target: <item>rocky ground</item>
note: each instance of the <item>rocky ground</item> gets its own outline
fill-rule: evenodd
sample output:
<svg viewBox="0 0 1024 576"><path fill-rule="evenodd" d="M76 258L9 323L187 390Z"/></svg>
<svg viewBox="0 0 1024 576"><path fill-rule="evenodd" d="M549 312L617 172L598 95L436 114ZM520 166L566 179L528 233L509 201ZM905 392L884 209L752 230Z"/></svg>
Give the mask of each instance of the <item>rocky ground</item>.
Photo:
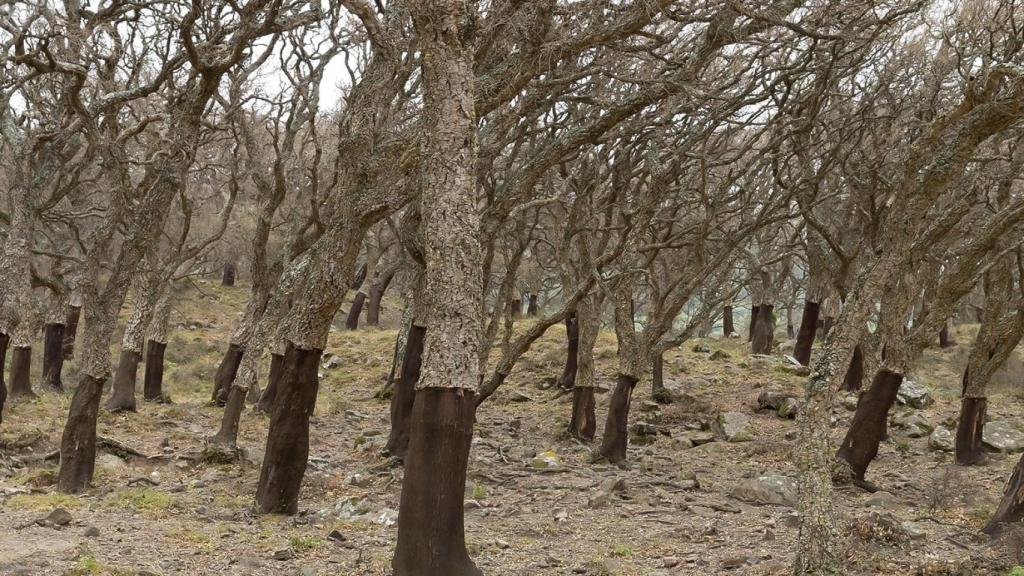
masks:
<svg viewBox="0 0 1024 576"><path fill-rule="evenodd" d="M388 431L387 403L373 398L390 366L394 331L373 329L332 333L312 433L311 457L297 517L254 516L250 509L268 419L246 412L240 436L247 458L238 462L215 463L203 458L204 438L215 431L221 411L207 403L212 375L248 291L243 287L224 289L200 281L179 306L178 328L168 348L166 383L173 405L141 404L138 414L101 414L99 432L104 438L94 489L77 497L55 493L56 451L69 397L45 392L36 400L9 403L0 434L0 574L321 575L388 575L403 471L378 454ZM785 357L787 342L774 357L753 357L742 340L696 340L666 354L666 377L680 400L670 406L648 402L649 384L641 383L634 404L630 464L625 470L592 461L594 447L564 437L571 397L549 387L562 366L564 331L556 326L535 346L498 393L480 408L466 492L466 533L472 555L487 576L576 574L609 575L788 574L797 534L792 459L796 426L789 417L803 377ZM868 475L881 492L842 486L837 494L849 556L847 574L1004 574L1021 563L1021 538L1014 533L995 543L979 535L1024 444L1021 351L995 385L986 434L993 450L984 465L967 469L951 466L950 434L958 408L959 373L965 361L971 329L963 327L957 348L930 351L894 414L890 433ZM597 355L603 383L612 382L614 335L602 334ZM848 396L835 406L835 438L840 439L856 399ZM598 399L599 422L603 423L607 394ZM74 362L66 366L66 382L75 382Z"/></svg>

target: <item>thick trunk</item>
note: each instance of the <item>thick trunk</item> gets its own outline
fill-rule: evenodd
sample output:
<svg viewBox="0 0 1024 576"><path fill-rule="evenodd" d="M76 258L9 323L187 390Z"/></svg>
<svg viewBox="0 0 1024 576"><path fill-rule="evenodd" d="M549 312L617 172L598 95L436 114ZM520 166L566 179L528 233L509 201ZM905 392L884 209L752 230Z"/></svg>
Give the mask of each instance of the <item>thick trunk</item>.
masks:
<svg viewBox="0 0 1024 576"><path fill-rule="evenodd" d="M995 535L1002 531L1004 524L1019 522L1024 516L1024 454L1015 466L1004 491L1004 495L997 509L982 531L990 535Z"/></svg>
<svg viewBox="0 0 1024 576"><path fill-rule="evenodd" d="M849 429L837 453L837 457L848 462L854 478L863 480L868 466L877 454L879 445L886 434L888 412L896 400L898 391L903 379L902 375L883 368L876 373L869 389L861 398Z"/></svg>
<svg viewBox="0 0 1024 576"><path fill-rule="evenodd" d="M593 440L596 432L596 415L595 410L596 406L594 388L589 387L577 387L573 389L573 403L572 414L568 429L571 435L581 440L589 442Z"/></svg>
<svg viewBox="0 0 1024 576"><path fill-rule="evenodd" d="M366 294L360 290L355 296L346 319L345 327L349 330L358 330L359 320L366 298Z"/></svg>
<svg viewBox="0 0 1024 576"><path fill-rule="evenodd" d="M539 312L538 301L538 294L528 294L527 316L532 317L537 316Z"/></svg>
<svg viewBox="0 0 1024 576"><path fill-rule="evenodd" d="M235 264L231 263L224 264L222 275L222 286L226 286L230 287L235 285L236 275L236 268Z"/></svg>
<svg viewBox="0 0 1024 576"><path fill-rule="evenodd" d="M557 381L557 385L566 390L570 390L574 388L578 369L579 345L579 326L576 314L570 314L565 320L567 340L567 348L566 361L563 372Z"/></svg>
<svg viewBox="0 0 1024 576"><path fill-rule="evenodd" d="M16 346L13 348L10 375L10 386L9 397L13 399L21 397L35 397L36 395L31 386L30 374L31 366L31 347L24 347Z"/></svg>
<svg viewBox="0 0 1024 576"><path fill-rule="evenodd" d="M983 457L982 441L987 407L987 399L983 397L971 397L963 396L961 403L961 408L955 441L955 463L962 466L974 465L982 461Z"/></svg>
<svg viewBox="0 0 1024 576"><path fill-rule="evenodd" d="M268 384L261 395L256 407L257 411L267 414L271 414L276 397L279 390L280 380L284 367L284 355L280 354L272 353L268 379Z"/></svg>
<svg viewBox="0 0 1024 576"><path fill-rule="evenodd" d="M862 386L864 377L864 362L863 353L859 344L854 348L850 363L845 374L842 389L851 392L856 392L860 390Z"/></svg>
<svg viewBox="0 0 1024 576"><path fill-rule="evenodd" d="M373 326L378 326L383 296L386 292L394 276L394 272L392 271L383 276L380 282L374 284L370 289L368 306L367 307L367 324Z"/></svg>
<svg viewBox="0 0 1024 576"><path fill-rule="evenodd" d="M69 305L66 317L63 341L62 345L63 349L63 355L65 360L74 358L74 349L76 338L77 330L81 314L81 306Z"/></svg>
<svg viewBox="0 0 1024 576"><path fill-rule="evenodd" d="M221 422L218 432L208 439L208 443L229 452L237 450L237 438L241 414L244 408L247 390L234 383L229 389L224 405Z"/></svg>
<svg viewBox="0 0 1024 576"><path fill-rule="evenodd" d="M96 440L96 424L103 386L103 379L93 377L83 372L71 401L68 418L63 433L60 452L61 456L57 488L60 493L80 493L89 487L95 466Z"/></svg>
<svg viewBox="0 0 1024 576"><path fill-rule="evenodd" d="M631 376L620 373L617 378L617 382L610 401L600 453L612 463L618 464L626 461L626 451L628 440L628 416L632 392L637 383L637 379Z"/></svg>
<svg viewBox="0 0 1024 576"><path fill-rule="evenodd" d="M135 390L137 378L137 370L141 355L135 351L122 349L120 355L112 386L112 391L105 407L110 411L136 411L136 406Z"/></svg>
<svg viewBox="0 0 1024 576"><path fill-rule="evenodd" d="M293 514L298 511L298 497L307 462L309 447L309 421L314 409L319 384L318 371L322 350L316 349L308 350L295 347L289 341L284 357L284 365L277 395L274 401L263 462L256 495L256 501L259 512Z"/></svg>
<svg viewBox="0 0 1024 576"><path fill-rule="evenodd" d="M820 307L820 303L806 300L804 306L803 312L794 350L794 358L803 365L808 366L810 361L812 346L817 330Z"/></svg>
<svg viewBox="0 0 1024 576"><path fill-rule="evenodd" d="M735 333L733 315L733 309L731 305L728 305L723 307L723 336L728 337L732 336Z"/></svg>
<svg viewBox="0 0 1024 576"><path fill-rule="evenodd" d="M65 325L56 323L49 323L44 326L43 374L43 385L54 390L63 391L62 376L64 357L64 348L63 350Z"/></svg>
<svg viewBox="0 0 1024 576"><path fill-rule="evenodd" d="M757 315L757 319L754 323L754 330L751 342L752 352L756 354L771 354L774 343L774 333L775 323L773 311L773 305L763 304L758 307Z"/></svg>
<svg viewBox="0 0 1024 576"><path fill-rule="evenodd" d="M479 576L483 573L474 565L466 550L464 534L464 496L467 467L475 414L474 395L472 391L457 389L424 388L417 391L411 419L411 434L401 498L397 543L392 564L395 576Z"/></svg>
<svg viewBox="0 0 1024 576"><path fill-rule="evenodd" d="M749 323L748 330L748 342L752 342L755 332L757 323L759 319L760 311L760 305L752 305L751 310Z"/></svg>
<svg viewBox="0 0 1024 576"><path fill-rule="evenodd" d="M237 374L243 355L243 349L237 344L231 342L219 366L214 379L214 386L211 399L220 406L226 402L228 393Z"/></svg>
<svg viewBox="0 0 1024 576"><path fill-rule="evenodd" d="M166 348L166 343L153 340L148 340L146 348L146 353L144 379L144 391L143 398L147 401L153 401L161 403L169 403L170 399L163 391L162 387L164 363L164 356Z"/></svg>
<svg viewBox="0 0 1024 576"><path fill-rule="evenodd" d="M409 331L399 379L392 394L390 410L391 426L389 437L384 449L387 454L402 459L406 458L410 440L411 416L413 411L416 394L416 385L419 379L422 365L422 356L426 331L425 327L413 325Z"/></svg>
<svg viewBox="0 0 1024 576"><path fill-rule="evenodd" d="M10 337L5 333L0 332L0 423L2 423L4 406L7 398L7 387L4 381L4 370L6 362L6 356L8 345L10 341Z"/></svg>

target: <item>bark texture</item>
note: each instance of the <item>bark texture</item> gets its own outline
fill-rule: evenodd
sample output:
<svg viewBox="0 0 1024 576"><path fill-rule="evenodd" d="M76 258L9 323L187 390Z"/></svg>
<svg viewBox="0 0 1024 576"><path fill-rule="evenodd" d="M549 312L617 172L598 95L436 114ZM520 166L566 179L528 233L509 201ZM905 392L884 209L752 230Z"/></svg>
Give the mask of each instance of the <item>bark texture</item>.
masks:
<svg viewBox="0 0 1024 576"><path fill-rule="evenodd" d="M854 478L863 480L868 466L877 454L879 445L886 435L888 413L895 401L904 376L884 368L875 373L870 389L861 397L848 431L837 453L837 457L847 462Z"/></svg>
<svg viewBox="0 0 1024 576"><path fill-rule="evenodd" d="M757 307L756 321L752 321L753 329L753 333L751 343L752 352L756 354L771 354L774 343L775 320L773 310L773 305L767 304L763 304Z"/></svg>
<svg viewBox="0 0 1024 576"><path fill-rule="evenodd" d="M987 398L968 397L964 396L961 401L961 408L955 440L955 458L956 464L963 466L973 465L981 462L984 457L982 445L983 435L987 406Z"/></svg>
<svg viewBox="0 0 1024 576"><path fill-rule="evenodd" d="M48 323L44 327L43 372L43 384L48 388L59 391L63 391L62 374L64 355L63 345L65 328L64 324Z"/></svg>
<svg viewBox="0 0 1024 576"><path fill-rule="evenodd" d="M345 325L347 330L354 330L358 329L359 319L366 300L366 294L360 290L355 296L347 316Z"/></svg>
<svg viewBox="0 0 1024 576"><path fill-rule="evenodd" d="M65 360L74 358L74 351L77 332L79 321L81 314L81 306L77 306L73 304L68 307L66 318L63 343L63 354Z"/></svg>
<svg viewBox="0 0 1024 576"><path fill-rule="evenodd" d="M11 338L5 333L0 332L0 424L2 424L3 418L3 411L6 401L8 395L7 388L4 378L7 350Z"/></svg>
<svg viewBox="0 0 1024 576"><path fill-rule="evenodd" d="M148 340L146 348L146 352L143 393L143 399L147 401L153 401L161 403L166 403L170 401L169 397L164 392L162 386L163 382L164 358L166 347L165 343L152 340Z"/></svg>
<svg viewBox="0 0 1024 576"><path fill-rule="evenodd" d="M571 314L565 318L567 347L566 358L566 362L562 374L557 381L557 385L566 390L571 390L575 386L578 368L579 348L579 325L576 314Z"/></svg>
<svg viewBox="0 0 1024 576"><path fill-rule="evenodd" d="M392 395L390 408L391 426L388 440L384 449L387 454L401 459L405 458L409 446L411 419L416 393L416 386L420 377L423 349L426 331L425 327L413 325L409 331L405 348L405 353L399 377Z"/></svg>
<svg viewBox="0 0 1024 576"><path fill-rule="evenodd" d="M91 483L95 465L96 443L96 423L104 380L83 373L71 401L68 418L61 440L61 459L57 487L61 493L79 493L88 488Z"/></svg>
<svg viewBox="0 0 1024 576"><path fill-rule="evenodd" d="M106 404L106 408L112 412L123 411L136 411L135 391L137 379L138 365L140 361L140 356L138 352L122 349L120 355L117 369L114 376L111 395Z"/></svg>
<svg viewBox="0 0 1024 576"><path fill-rule="evenodd" d="M231 342L219 366L214 378L214 386L211 399L219 405L223 405L226 401L228 392L237 374L243 355L243 349L237 344Z"/></svg>
<svg viewBox="0 0 1024 576"><path fill-rule="evenodd" d="M730 304L723 307L723 335L726 337L730 337L735 333L733 313L733 308Z"/></svg>
<svg viewBox="0 0 1024 576"><path fill-rule="evenodd" d="M280 387L280 380L284 370L284 354L272 353L268 379L268 384L261 395L256 407L257 410L266 414L272 414L273 406Z"/></svg>
<svg viewBox="0 0 1024 576"><path fill-rule="evenodd" d="M600 453L611 463L618 464L625 462L628 439L628 416L632 393L637 383L637 378L624 374L619 374L610 400L609 407Z"/></svg>
<svg viewBox="0 0 1024 576"><path fill-rule="evenodd" d="M1018 522L1024 517L1024 454L1016 464L1004 490L1004 494L994 514L982 531L990 535L996 535L1003 530L1006 524Z"/></svg>
<svg viewBox="0 0 1024 576"><path fill-rule="evenodd" d="M852 356L844 377L842 389L851 392L857 392L862 388L864 377L864 358L861 346L857 344L854 348Z"/></svg>
<svg viewBox="0 0 1024 576"><path fill-rule="evenodd" d="M820 308L820 303L807 300L805 300L803 312L794 350L794 358L803 365L807 366L810 362L812 347L816 335Z"/></svg>
<svg viewBox="0 0 1024 576"><path fill-rule="evenodd" d="M30 377L32 352L31 347L15 346L12 352L10 375L10 383L9 398L33 397L37 396L32 389Z"/></svg>

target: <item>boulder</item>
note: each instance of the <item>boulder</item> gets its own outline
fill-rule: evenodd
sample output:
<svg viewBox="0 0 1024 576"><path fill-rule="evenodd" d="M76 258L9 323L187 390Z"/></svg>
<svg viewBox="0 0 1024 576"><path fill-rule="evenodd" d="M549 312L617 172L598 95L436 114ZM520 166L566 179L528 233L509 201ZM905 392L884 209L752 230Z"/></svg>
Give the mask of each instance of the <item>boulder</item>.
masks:
<svg viewBox="0 0 1024 576"><path fill-rule="evenodd" d="M901 430L904 436L911 438L921 438L927 436L933 431L933 427L922 417L916 414L907 414L898 416L893 419L893 424Z"/></svg>
<svg viewBox="0 0 1024 576"><path fill-rule="evenodd" d="M928 443L930 448L937 451L950 452L954 452L955 444L953 432L949 429L943 426L937 426L929 437Z"/></svg>
<svg viewBox="0 0 1024 576"><path fill-rule="evenodd" d="M927 387L920 383L905 377L897 393L897 400L899 404L907 405L911 407L921 409L926 408L933 403L933 399Z"/></svg>
<svg viewBox="0 0 1024 576"><path fill-rule="evenodd" d="M1004 452L1019 452L1024 451L1024 432L1009 422L1003 421L993 421L985 424L983 431L983 444L997 451Z"/></svg>
<svg viewBox="0 0 1024 576"><path fill-rule="evenodd" d="M751 441L753 437L750 427L750 418L741 412L727 412L719 415L714 424L714 432L720 438L730 442L742 442Z"/></svg>
<svg viewBox="0 0 1024 576"><path fill-rule="evenodd" d="M766 475L759 477L743 480L733 487L729 495L739 500L759 505L776 505L794 508L798 505L797 487L795 481L787 476L777 475Z"/></svg>
<svg viewBox="0 0 1024 576"><path fill-rule="evenodd" d="M780 418L787 419L795 419L799 409L799 402L796 398L790 397L785 399L778 409L777 412Z"/></svg>
<svg viewBox="0 0 1024 576"><path fill-rule="evenodd" d="M531 461L530 466L535 469L542 469L557 468L561 466L561 463L556 452L551 450L537 454Z"/></svg>

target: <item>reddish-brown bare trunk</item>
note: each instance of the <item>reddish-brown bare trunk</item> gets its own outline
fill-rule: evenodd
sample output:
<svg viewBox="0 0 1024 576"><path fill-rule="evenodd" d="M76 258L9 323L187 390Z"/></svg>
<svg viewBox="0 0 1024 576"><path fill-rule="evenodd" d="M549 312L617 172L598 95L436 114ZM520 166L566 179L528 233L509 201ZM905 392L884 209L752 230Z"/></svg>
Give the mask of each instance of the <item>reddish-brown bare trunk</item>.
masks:
<svg viewBox="0 0 1024 576"><path fill-rule="evenodd" d="M565 321L567 340L567 347L566 362L562 374L557 381L557 385L566 390L574 389L578 368L579 338L579 327L576 315L573 313L566 317Z"/></svg>
<svg viewBox="0 0 1024 576"><path fill-rule="evenodd" d="M359 320L366 298L366 294L360 290L355 296L347 316L345 325L347 330L358 330Z"/></svg>
<svg viewBox="0 0 1024 576"><path fill-rule="evenodd" d="M879 445L886 434L888 412L896 400L898 391L903 379L902 375L883 368L876 373L870 388L861 397L848 431L837 453L837 457L846 461L849 465L855 479L863 480L868 466L877 454Z"/></svg>
<svg viewBox="0 0 1024 576"><path fill-rule="evenodd" d="M813 343L816 335L820 310L820 303L807 300L805 300L803 312L794 350L794 358L804 366L809 365Z"/></svg>
<svg viewBox="0 0 1024 576"><path fill-rule="evenodd" d="M512 299L509 304L510 311L510 315L512 319L517 319L521 317L522 313L522 304L521 300L517 299Z"/></svg>
<svg viewBox="0 0 1024 576"><path fill-rule="evenodd" d="M284 365L271 416L264 458L256 494L256 503L261 513L274 513L295 514L298 509L298 497L307 462L309 447L309 419L313 412L319 385L318 370L322 350L297 348L289 342L284 357Z"/></svg>
<svg viewBox="0 0 1024 576"><path fill-rule="evenodd" d="M409 331L399 379L396 383L392 396L390 409L391 427L388 440L384 449L387 454L401 459L405 458L409 446L411 421L416 393L415 387L419 379L422 362L422 355L426 331L425 327L412 325Z"/></svg>
<svg viewBox="0 0 1024 576"><path fill-rule="evenodd" d="M732 336L735 332L733 314L733 309L731 305L728 305L723 307L723 334L726 338Z"/></svg>
<svg viewBox="0 0 1024 576"><path fill-rule="evenodd" d="M65 493L79 493L88 488L91 483L95 464L96 440L96 424L103 386L103 379L93 377L83 373L72 399L60 446L60 467L58 475L58 491Z"/></svg>
<svg viewBox="0 0 1024 576"><path fill-rule="evenodd" d="M538 294L528 294L527 316L532 317L537 316L539 312L538 299Z"/></svg>
<svg viewBox="0 0 1024 576"><path fill-rule="evenodd" d="M973 465L982 461L983 457L982 439L987 407L987 399L983 397L970 397L964 396L961 401L961 407L955 442L955 460L958 465L965 466Z"/></svg>
<svg viewBox="0 0 1024 576"><path fill-rule="evenodd" d="M231 263L224 264L222 275L222 286L226 286L230 287L235 285L236 275L236 268L235 264Z"/></svg>
<svg viewBox="0 0 1024 576"><path fill-rule="evenodd" d="M135 389L137 378L137 372L140 356L137 352L122 349L113 382L111 395L106 404L106 408L110 411L136 411Z"/></svg>
<svg viewBox="0 0 1024 576"><path fill-rule="evenodd" d="M211 399L218 405L222 405L226 402L229 390L236 376L244 351L239 345L231 342L219 366L214 378L214 386Z"/></svg>
<svg viewBox="0 0 1024 576"><path fill-rule="evenodd" d="M22 347L14 346L12 354L12 358L10 374L10 386L9 397L13 399L21 397L35 397L36 395L31 386L30 376L31 366L31 347Z"/></svg>
<svg viewBox="0 0 1024 576"><path fill-rule="evenodd" d="M831 317L824 317L820 329L818 333L818 339L822 341L826 339L833 325L834 319Z"/></svg>
<svg viewBox="0 0 1024 576"><path fill-rule="evenodd" d="M5 333L0 333L0 424L3 420L3 411L7 397L7 387L4 381L4 375L7 349L11 338Z"/></svg>
<svg viewBox="0 0 1024 576"><path fill-rule="evenodd" d="M411 435L401 496L397 542L392 563L394 576L483 576L467 554L464 533L464 495L468 460L475 415L474 394L470 390L425 388L417 391L411 419Z"/></svg>
<svg viewBox="0 0 1024 576"><path fill-rule="evenodd" d="M63 348L65 325L56 323L47 323L44 327L43 372L43 384L48 388L59 391L63 391L62 376L62 371L64 359L64 352Z"/></svg>
<svg viewBox="0 0 1024 576"><path fill-rule="evenodd" d="M166 343L149 340L146 346L146 356L145 363L143 396L144 400L165 403L170 401L169 397L164 393L162 389L164 362L164 358L166 347Z"/></svg>
<svg viewBox="0 0 1024 576"><path fill-rule="evenodd" d="M626 461L626 451L628 440L628 416L632 392L637 383L637 379L625 374L618 374L617 382L611 398L600 452L609 462L617 464Z"/></svg>
<svg viewBox="0 0 1024 576"><path fill-rule="evenodd" d="M394 276L394 272L390 272L383 276L382 280L370 287L369 302L367 308L367 324L373 326L378 326L383 297L387 290Z"/></svg>
<svg viewBox="0 0 1024 576"><path fill-rule="evenodd" d="M568 429L571 435L581 440L589 442L593 440L596 433L595 392L593 387L575 387L573 391L573 403L572 414Z"/></svg>
<svg viewBox="0 0 1024 576"><path fill-rule="evenodd" d="M774 333L775 323L773 311L773 305L767 304L762 304L757 311L757 319L754 325L754 330L751 342L752 352L756 354L771 354L774 343Z"/></svg>
<svg viewBox="0 0 1024 576"><path fill-rule="evenodd" d="M1005 488L1003 497L997 509L982 531L990 535L996 535L1003 529L1005 524L1014 523L1024 518L1024 454L1015 466Z"/></svg>
<svg viewBox="0 0 1024 576"><path fill-rule="evenodd" d="M956 346L956 342L950 338L948 323L944 324L939 334L939 347L944 349Z"/></svg>
<svg viewBox="0 0 1024 576"><path fill-rule="evenodd" d="M267 414L271 414L274 402L279 389L280 382L280 378L284 368L284 355L272 353L268 379L268 384L261 395L256 407L257 411Z"/></svg>
<svg viewBox="0 0 1024 576"><path fill-rule="evenodd" d="M759 315L760 305L752 305L751 310L750 319L748 329L748 342L752 342L756 328L756 325L759 319Z"/></svg>
<svg viewBox="0 0 1024 576"><path fill-rule="evenodd" d="M65 360L74 358L74 348L78 326L81 314L81 306L70 305L66 315L63 343L63 355Z"/></svg>
<svg viewBox="0 0 1024 576"><path fill-rule="evenodd" d="M864 364L863 353L859 344L854 349L850 364L845 375L842 389L853 392L859 391L862 387L864 376Z"/></svg>

